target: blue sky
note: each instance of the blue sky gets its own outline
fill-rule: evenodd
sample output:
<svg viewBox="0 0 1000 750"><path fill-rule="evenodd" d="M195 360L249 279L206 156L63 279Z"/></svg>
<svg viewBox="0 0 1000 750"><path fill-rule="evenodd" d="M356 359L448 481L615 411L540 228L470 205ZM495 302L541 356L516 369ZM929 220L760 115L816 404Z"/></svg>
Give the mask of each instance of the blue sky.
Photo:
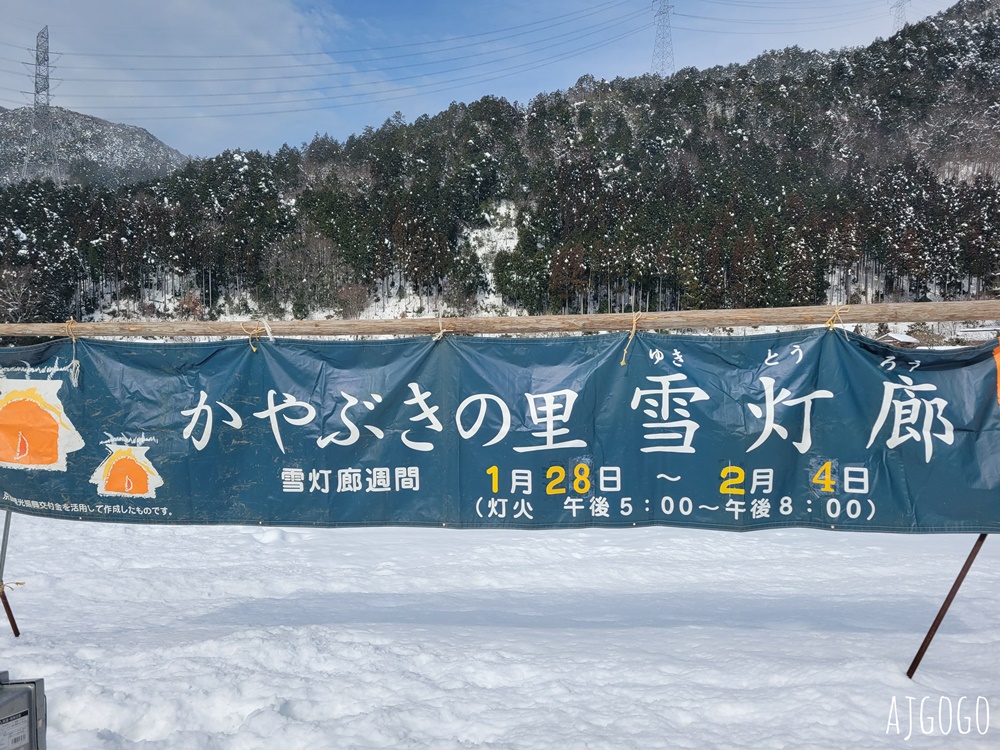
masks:
<svg viewBox="0 0 1000 750"><path fill-rule="evenodd" d="M0 107L15 108L32 104L36 33L46 25L49 31L51 103L113 121L142 126L172 147L192 156L212 156L230 147L274 151L285 142L296 147L323 132L341 140L400 111L408 121L446 108L453 101L470 102L488 94L527 103L538 93L571 87L582 74L609 79L650 73L656 39L656 0L538 0L401 2L396 0L158 0L154 3L134 0L7 0L0 8ZM864 45L893 33L892 0L670 0L669 22L676 69L747 61L763 51L791 46L822 50ZM951 6L955 0L911 0L904 6L907 20L913 22Z"/></svg>

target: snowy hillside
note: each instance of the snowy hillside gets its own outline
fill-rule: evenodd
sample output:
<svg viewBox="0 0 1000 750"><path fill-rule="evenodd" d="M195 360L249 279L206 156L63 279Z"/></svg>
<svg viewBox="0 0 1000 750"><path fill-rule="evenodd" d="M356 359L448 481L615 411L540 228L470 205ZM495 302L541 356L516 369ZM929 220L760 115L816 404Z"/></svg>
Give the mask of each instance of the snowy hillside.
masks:
<svg viewBox="0 0 1000 750"><path fill-rule="evenodd" d="M73 183L98 184L114 186L161 178L187 163L189 158L158 140L146 130L135 126L120 124L53 106L51 110L53 139L62 177ZM20 182L33 121L31 107L8 110L0 109L0 185ZM32 166L28 178L39 177L38 169L50 163L49 155L40 152L41 137L37 135L32 151Z"/></svg>

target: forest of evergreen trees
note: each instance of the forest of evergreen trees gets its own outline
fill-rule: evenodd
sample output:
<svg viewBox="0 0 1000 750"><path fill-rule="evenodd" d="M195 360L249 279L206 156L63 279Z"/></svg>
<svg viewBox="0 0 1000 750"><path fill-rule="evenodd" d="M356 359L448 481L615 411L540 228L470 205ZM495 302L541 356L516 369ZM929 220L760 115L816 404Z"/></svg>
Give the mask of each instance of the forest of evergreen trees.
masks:
<svg viewBox="0 0 1000 750"><path fill-rule="evenodd" d="M372 295L417 291L466 310L489 284L510 303L536 313L776 306L994 296L1000 272L999 118L1000 28L995 2L964 2L966 15L918 24L867 48L822 55L790 49L738 66L605 82L585 76L569 91L540 95L526 105L490 97L408 122L400 115L341 142L321 134L299 148L286 146L273 154L233 151L191 164L162 181L123 188L29 182L0 188L0 317L7 322L79 318L106 307L147 316L168 309L206 318L228 311L305 316L320 309L355 315ZM469 236L494 221L501 205L515 212L517 247L484 254L473 251Z"/></svg>

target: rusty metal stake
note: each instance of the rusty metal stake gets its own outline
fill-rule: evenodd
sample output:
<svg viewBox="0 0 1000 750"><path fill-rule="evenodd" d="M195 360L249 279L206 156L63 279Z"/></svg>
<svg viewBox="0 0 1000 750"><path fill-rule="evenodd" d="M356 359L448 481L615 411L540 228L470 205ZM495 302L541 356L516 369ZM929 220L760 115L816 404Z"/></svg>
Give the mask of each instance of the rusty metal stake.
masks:
<svg viewBox="0 0 1000 750"><path fill-rule="evenodd" d="M0 588L0 601L6 614L14 636L16 638L20 636L20 632L19 630L4 590Z"/></svg>
<svg viewBox="0 0 1000 750"><path fill-rule="evenodd" d="M5 589L3 575L6 557L12 513L9 509L5 515L4 527L2 537L0 541L0 603L3 607L15 637L19 637L20 633L5 593Z"/></svg>
<svg viewBox="0 0 1000 750"><path fill-rule="evenodd" d="M923 657L935 635L955 597L988 535L984 533L979 536L929 630L911 664L907 672L908 678L912 679Z"/></svg>

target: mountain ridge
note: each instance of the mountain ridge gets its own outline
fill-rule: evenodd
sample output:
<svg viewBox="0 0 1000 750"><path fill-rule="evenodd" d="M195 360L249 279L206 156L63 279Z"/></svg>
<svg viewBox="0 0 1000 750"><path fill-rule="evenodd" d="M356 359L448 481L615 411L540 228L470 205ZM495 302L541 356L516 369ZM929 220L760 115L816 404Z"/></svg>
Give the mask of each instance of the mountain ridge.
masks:
<svg viewBox="0 0 1000 750"><path fill-rule="evenodd" d="M101 184L114 187L162 178L189 162L191 158L167 145L141 127L113 122L53 105L50 109L55 144L60 171L68 182L79 184ZM33 110L30 106L16 109L0 109L0 184L11 184L20 181L33 121ZM28 178L32 179L46 174L42 165L46 160L36 142L32 147L32 168Z"/></svg>

